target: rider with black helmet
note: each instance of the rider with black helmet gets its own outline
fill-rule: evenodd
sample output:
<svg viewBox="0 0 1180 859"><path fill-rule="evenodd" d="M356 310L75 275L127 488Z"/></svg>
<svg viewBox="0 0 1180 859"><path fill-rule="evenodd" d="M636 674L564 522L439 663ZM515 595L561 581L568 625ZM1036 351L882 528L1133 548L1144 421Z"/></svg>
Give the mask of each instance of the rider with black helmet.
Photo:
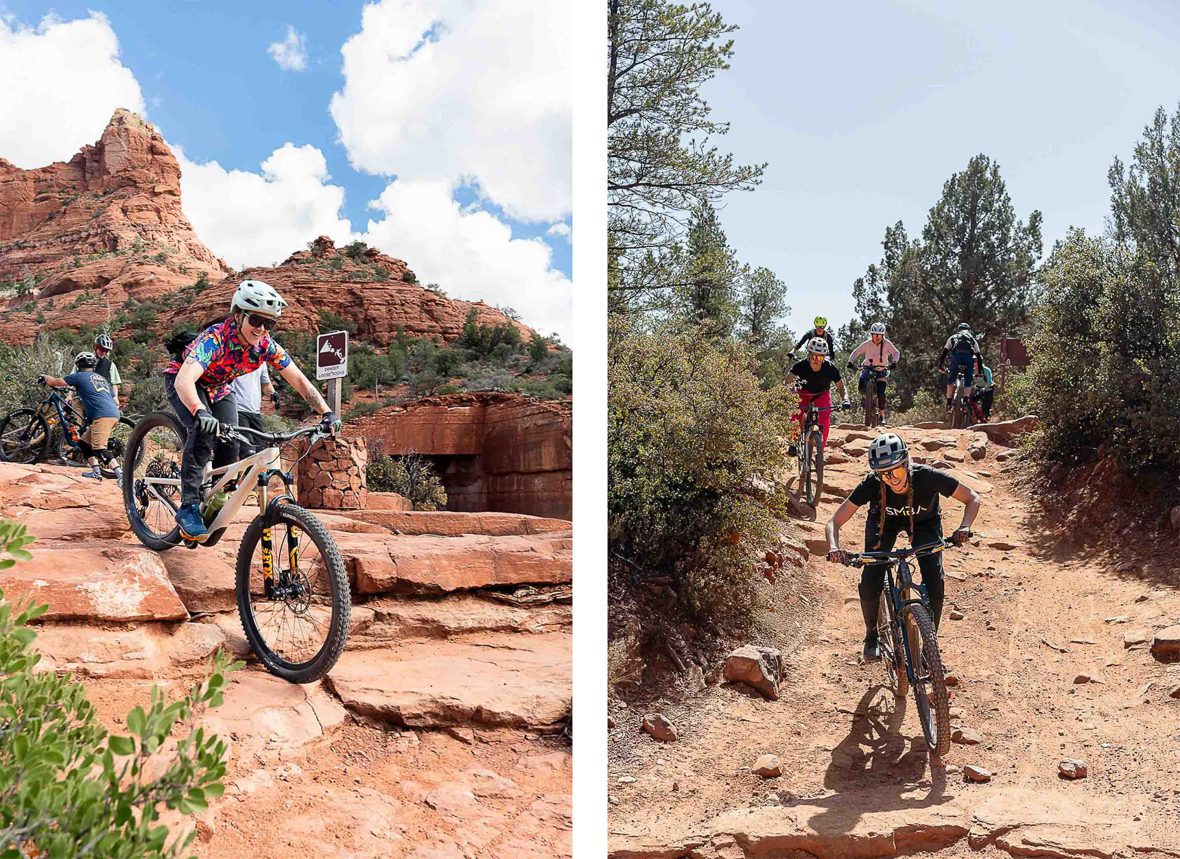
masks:
<svg viewBox="0 0 1180 859"><path fill-rule="evenodd" d="M865 534L865 551L890 551L901 531L908 533L913 547L939 542L943 537L939 500L940 496L952 497L965 505L962 521L952 536L955 545L962 545L972 534L970 527L979 513L981 498L975 491L945 472L912 462L905 442L896 434L888 433L877 437L869 447L869 463L872 470L837 509L825 528L829 544L828 561L844 563L848 554L839 545L839 529L850 520L860 506L869 505ZM877 625L880 598L884 585L885 565L876 564L863 567L859 589L860 602L866 630L863 653L866 662L880 659ZM939 624L944 598L944 585L941 554L935 553L919 558L922 580L926 587L936 630Z"/></svg>

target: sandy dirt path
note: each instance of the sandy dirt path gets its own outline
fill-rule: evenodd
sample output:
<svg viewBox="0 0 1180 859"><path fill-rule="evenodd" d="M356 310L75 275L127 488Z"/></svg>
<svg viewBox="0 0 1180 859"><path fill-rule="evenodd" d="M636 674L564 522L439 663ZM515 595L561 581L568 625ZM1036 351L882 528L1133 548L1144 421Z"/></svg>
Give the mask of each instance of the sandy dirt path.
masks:
<svg viewBox="0 0 1180 859"><path fill-rule="evenodd" d="M960 682L952 691L952 724L977 733L978 745L954 744L942 767L931 765L911 698L895 701L879 664L860 664L862 624L856 593L859 572L824 561L823 523L866 471L867 432L833 428L826 490L814 521L793 521L788 530L810 550L802 571L787 567L795 592L776 607L785 616L776 633L750 642L782 649L788 666L779 701L768 701L733 684L712 685L685 700L645 703L643 712L662 712L678 727L680 740L662 744L639 732L640 710L615 703L610 741L610 840L612 857L727 857L803 855L872 856L939 851L951 857L999 847L1015 855L1086 856L1180 855L1180 702L1168 694L1180 687L1180 665L1163 664L1148 652L1152 634L1180 621L1180 583L1175 547L1127 533L1127 552L1113 556L1082 548L1083 539L1051 529L1058 519L1029 500L1026 477L1015 461L997 462L1006 449L990 442L984 459L976 462L966 450L975 433L905 427L898 431L928 463L939 459L984 496L974 545L946 555L947 596L939 643ZM1090 772L1084 780L1066 781L1057 772L1064 758L1084 759ZM763 753L780 757L782 777L765 779L750 770ZM844 546L861 549L865 509L845 529ZM991 771L990 784L967 783L961 771L968 764ZM944 531L958 524L962 506L944 499Z"/></svg>

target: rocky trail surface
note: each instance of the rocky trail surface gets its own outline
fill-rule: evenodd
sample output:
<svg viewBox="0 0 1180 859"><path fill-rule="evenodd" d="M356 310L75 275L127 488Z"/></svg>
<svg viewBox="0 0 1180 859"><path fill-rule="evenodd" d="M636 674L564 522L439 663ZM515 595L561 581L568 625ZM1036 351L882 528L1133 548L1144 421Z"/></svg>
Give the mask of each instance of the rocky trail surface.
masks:
<svg viewBox="0 0 1180 859"><path fill-rule="evenodd" d="M176 698L206 670L211 654L223 646L246 660L246 668L232 675L223 707L204 713L201 722L230 742L231 760L226 795L200 816L184 821L198 829L197 854L203 857L376 856L412 858L569 856L571 852L571 756L563 736L571 707L571 533L568 521L501 513L408 513L392 511L318 512L340 546L353 587L352 631L344 655L322 683L300 686L272 677L251 660L235 609L233 563L244 519L216 547L153 553L131 535L115 483L84 481L70 467L0 465L0 516L24 523L35 537L33 559L0 572L0 586L11 601L30 595L51 606L37 628L43 669L73 672L85 684L106 725L118 732L129 709L147 701L154 682ZM521 585L534 586L525 597L513 598Z"/></svg>
<svg viewBox="0 0 1180 859"><path fill-rule="evenodd" d="M815 515L788 523L788 563L779 573L771 610L750 643L781 649L785 668L776 701L717 676L675 700L613 702L610 714L610 855L615 858L869 857L911 854L1082 857L1180 856L1180 661L1180 582L1175 539L1133 531L1099 536L1063 526L1066 509L1044 509L1029 497L1027 474L1003 430L951 431L927 425L897 429L920 459L950 471L982 494L983 506L971 546L946 554L947 598L939 637L942 653L958 679L951 701L955 743L941 762L928 755L911 697L895 702L880 664L860 664L862 624L857 597L858 571L826 563L823 524L867 470L868 431L847 426L832 429L824 495ZM655 712L669 719L679 739L663 743L641 731L641 719ZM861 549L865 509L844 528L843 546ZM959 522L962 506L944 498L943 526L948 533ZM1086 763L1086 777L1070 781L1058 769L1067 758ZM967 779L971 766L991 774L984 784Z"/></svg>

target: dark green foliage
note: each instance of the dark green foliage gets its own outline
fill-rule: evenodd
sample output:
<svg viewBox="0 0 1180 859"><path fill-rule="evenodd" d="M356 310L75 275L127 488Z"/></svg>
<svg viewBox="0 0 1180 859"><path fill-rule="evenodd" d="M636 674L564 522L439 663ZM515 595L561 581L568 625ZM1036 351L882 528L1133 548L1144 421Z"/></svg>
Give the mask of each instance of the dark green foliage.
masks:
<svg viewBox="0 0 1180 859"><path fill-rule="evenodd" d="M412 270L408 269L405 272L405 273L403 278L404 282L411 284L417 284L418 280L416 274Z"/></svg>
<svg viewBox="0 0 1180 859"><path fill-rule="evenodd" d="M344 253L346 256L354 261L358 261L362 260L368 247L363 241L355 241L345 246Z"/></svg>
<svg viewBox="0 0 1180 859"><path fill-rule="evenodd" d="M328 268L333 271L340 271L344 265L344 259L339 256L333 256L328 263Z"/></svg>
<svg viewBox="0 0 1180 859"><path fill-rule="evenodd" d="M611 550L645 575L672 575L687 608L700 620L732 631L746 626L758 606L757 556L777 540L778 480L787 465L781 440L793 409L793 398L781 387L767 393L750 369L751 354L741 345L700 336L695 330L643 332L616 317L611 324L608 363L609 405L608 409L609 537Z"/></svg>
<svg viewBox="0 0 1180 859"><path fill-rule="evenodd" d="M357 324L355 320L326 310L320 310L317 315L319 322L319 332L326 333L337 331L347 331L350 336L356 334L357 328Z"/></svg>
<svg viewBox="0 0 1180 859"><path fill-rule="evenodd" d="M34 670L41 657L32 647L37 633L28 624L46 611L45 605L14 606L0 597L0 855L123 858L181 856L196 834L168 843L170 832L158 819L163 808L187 814L199 812L223 792L227 747L224 741L192 725L202 709L221 706L228 673L238 668L221 653L214 659L209 680L195 684L187 696L168 705L159 689L153 688L149 707L135 707L125 718L128 735L108 734L86 696L86 688L71 676ZM0 570L28 557L24 527L0 521ZM148 765L149 759L167 747L178 726L183 727L174 751Z"/></svg>
<svg viewBox="0 0 1180 859"><path fill-rule="evenodd" d="M367 465L366 475L368 487L371 491L398 493L411 501L415 510L444 510L447 502L446 491L429 461L417 453L411 452L401 457L378 456Z"/></svg>
<svg viewBox="0 0 1180 859"><path fill-rule="evenodd" d="M1040 212L1033 210L1026 225L1017 220L998 166L981 154L945 182L940 200L931 209L920 239L910 240L900 222L886 229L881 263L873 265L852 285L861 327L884 321L890 339L902 351L902 361L890 379L900 408L908 408L915 393L923 387L937 388L941 383L933 366L945 341L959 322L970 323L987 360L996 361L1000 336L1016 331L1025 321L1036 298L1034 267L1041 253Z"/></svg>

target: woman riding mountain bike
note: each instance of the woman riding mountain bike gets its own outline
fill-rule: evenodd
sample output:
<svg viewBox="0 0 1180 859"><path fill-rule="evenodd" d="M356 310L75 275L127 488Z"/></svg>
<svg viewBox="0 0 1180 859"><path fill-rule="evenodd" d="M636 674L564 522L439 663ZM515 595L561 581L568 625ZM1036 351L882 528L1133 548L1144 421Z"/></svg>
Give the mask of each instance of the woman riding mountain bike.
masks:
<svg viewBox="0 0 1180 859"><path fill-rule="evenodd" d="M884 323L876 322L870 326L870 337L849 355L848 366L850 370L856 370L856 359L863 357L858 384L859 391L864 395L872 376L876 381L876 404L879 417L879 424L884 425L886 417L886 392L888 369L896 365L900 358L900 352L893 343L886 338L886 329Z"/></svg>
<svg viewBox="0 0 1180 859"><path fill-rule="evenodd" d="M830 353L827 341L820 337L814 337L807 344L808 358L793 365L785 381L787 385L795 385L800 394L800 409L795 418L801 430L809 405L813 403L821 409L819 420L825 445L829 435L831 408L830 388L834 383L843 400L842 407L846 410L850 405L839 370L828 358ZM793 443L790 448L791 455L797 455L797 446Z"/></svg>
<svg viewBox="0 0 1180 859"><path fill-rule="evenodd" d="M202 543L209 535L200 510L200 485L205 468L211 457L215 468L225 467L236 460L237 442L217 440L220 423L238 426L237 405L229 384L233 379L266 364L279 373L321 417L321 426L335 435L342 423L287 353L270 335L287 304L271 286L259 280L245 280L239 285L231 301L231 316L206 328L183 351L181 360L173 360L164 371L167 397L187 433L181 466L181 504L175 516L182 538Z"/></svg>
<svg viewBox="0 0 1180 859"><path fill-rule="evenodd" d="M862 505L870 504L865 529L865 551L890 551L900 532L908 532L912 547L943 541L939 496L951 497L965 505L962 521L951 537L953 544L961 547L972 535L971 526L980 511L981 499L975 491L946 473L923 465L912 464L906 443L897 434L889 433L877 437L869 447L870 472L836 510L826 527L829 548L827 560L837 563L847 563L849 554L840 548L839 532ZM864 567L858 589L866 631L862 656L866 662L879 660L878 617L880 597L884 586L885 565L871 564ZM918 558L923 582L926 588L936 632L940 621L945 592L941 552Z"/></svg>

